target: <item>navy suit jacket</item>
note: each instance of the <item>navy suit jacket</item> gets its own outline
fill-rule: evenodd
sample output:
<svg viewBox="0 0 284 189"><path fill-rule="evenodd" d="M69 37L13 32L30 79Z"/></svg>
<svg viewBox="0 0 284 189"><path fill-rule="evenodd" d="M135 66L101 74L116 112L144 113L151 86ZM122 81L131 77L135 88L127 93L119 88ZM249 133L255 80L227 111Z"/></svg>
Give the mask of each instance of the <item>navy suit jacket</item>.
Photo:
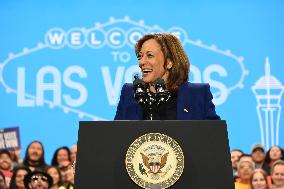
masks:
<svg viewBox="0 0 284 189"><path fill-rule="evenodd" d="M215 106L212 101L213 97L211 93L209 84L201 84L185 82L178 88L177 99L177 120L215 120L221 118L216 114L215 110ZM116 114L114 120L143 120L143 115L144 111L142 106L135 100L134 95L133 85L128 83L123 86L121 93L120 100L117 109Z"/></svg>

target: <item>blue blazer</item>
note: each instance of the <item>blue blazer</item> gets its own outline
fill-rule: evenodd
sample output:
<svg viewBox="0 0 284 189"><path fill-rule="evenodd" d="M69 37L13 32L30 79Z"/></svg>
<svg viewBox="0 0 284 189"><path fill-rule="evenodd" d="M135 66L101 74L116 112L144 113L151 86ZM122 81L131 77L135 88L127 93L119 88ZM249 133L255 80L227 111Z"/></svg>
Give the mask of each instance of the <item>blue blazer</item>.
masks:
<svg viewBox="0 0 284 189"><path fill-rule="evenodd" d="M221 118L216 114L215 110L215 106L212 102L213 97L211 93L209 84L201 84L185 82L178 88L177 99L177 120L217 120ZM128 83L123 86L121 93L120 100L117 109L116 114L114 120L143 120L143 113L144 111L142 106L135 100L134 95L133 85Z"/></svg>

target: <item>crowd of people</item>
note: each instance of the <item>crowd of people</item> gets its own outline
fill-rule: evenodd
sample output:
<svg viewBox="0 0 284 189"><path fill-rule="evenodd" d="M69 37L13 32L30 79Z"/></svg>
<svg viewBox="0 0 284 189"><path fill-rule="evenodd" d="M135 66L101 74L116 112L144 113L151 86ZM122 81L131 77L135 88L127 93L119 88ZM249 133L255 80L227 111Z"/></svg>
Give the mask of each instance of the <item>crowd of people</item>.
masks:
<svg viewBox="0 0 284 189"><path fill-rule="evenodd" d="M39 141L32 141L27 147L23 160L20 159L20 154L14 151L9 151L5 149L0 150L0 189L74 189L74 171L72 164L76 161L77 145L74 144L70 149L64 145L56 150L50 164L47 164L44 157L44 145ZM267 152L262 145L258 144L253 147L250 154L246 154L237 149L231 151L231 158L234 181L235 181L235 189L284 189L284 150L278 146L272 146Z"/></svg>
<svg viewBox="0 0 284 189"><path fill-rule="evenodd" d="M262 145L258 144L253 147L250 154L246 154L241 151L236 149L231 151L231 159L233 171L233 174L235 182L235 189L284 189L284 150L279 146L273 146L266 151Z"/></svg>
<svg viewBox="0 0 284 189"><path fill-rule="evenodd" d="M27 147L23 160L20 159L20 155L19 151L15 150L9 150L4 149L0 150L0 189L68 189L74 189L74 169L72 166L76 159L77 147L78 146L74 144L70 149L64 145L55 151L52 159L49 165L45 160L45 153L43 144L39 141L32 141Z"/></svg>

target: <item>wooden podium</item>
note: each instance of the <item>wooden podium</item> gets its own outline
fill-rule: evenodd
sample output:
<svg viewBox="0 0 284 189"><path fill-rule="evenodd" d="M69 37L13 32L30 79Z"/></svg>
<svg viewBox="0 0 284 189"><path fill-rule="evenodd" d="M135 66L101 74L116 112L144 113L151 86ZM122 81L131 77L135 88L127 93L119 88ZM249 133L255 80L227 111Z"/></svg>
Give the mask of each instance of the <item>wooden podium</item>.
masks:
<svg viewBox="0 0 284 189"><path fill-rule="evenodd" d="M174 189L232 189L234 188L228 141L227 129L225 121L93 121L81 121L78 136L78 148L75 179L75 188L80 189L137 189L141 188L132 181L127 172L125 162L126 152L133 141L139 137L148 133L162 133L175 139L182 149L184 156L184 166L183 173L179 179L174 185L169 188Z"/></svg>

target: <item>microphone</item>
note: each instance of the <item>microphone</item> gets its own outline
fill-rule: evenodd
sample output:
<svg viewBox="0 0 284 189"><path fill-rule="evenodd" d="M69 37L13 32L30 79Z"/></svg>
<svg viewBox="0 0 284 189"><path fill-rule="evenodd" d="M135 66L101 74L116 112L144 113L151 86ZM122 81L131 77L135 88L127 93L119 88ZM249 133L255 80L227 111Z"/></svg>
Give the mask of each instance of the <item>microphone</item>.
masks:
<svg viewBox="0 0 284 189"><path fill-rule="evenodd" d="M134 95L135 100L137 100L141 105L145 105L147 96L146 97L147 93L147 89L146 84L142 81L144 80L139 79L138 74L137 74L134 76L135 80L133 81Z"/></svg>
<svg viewBox="0 0 284 189"><path fill-rule="evenodd" d="M165 102L169 100L170 96L170 94L166 89L165 81L161 78L158 78L155 82L156 96L156 100L158 105L163 102Z"/></svg>
<svg viewBox="0 0 284 189"><path fill-rule="evenodd" d="M160 104L168 101L170 97L170 94L166 89L165 81L161 78L158 78L154 83L156 92L155 94L151 94L151 93L147 87L146 83L141 79L140 80L137 73L134 77L133 85L134 93L134 97L137 102L144 107L146 112L147 112L147 117L146 115L145 119L153 120L153 109L156 102L156 105L160 105Z"/></svg>

